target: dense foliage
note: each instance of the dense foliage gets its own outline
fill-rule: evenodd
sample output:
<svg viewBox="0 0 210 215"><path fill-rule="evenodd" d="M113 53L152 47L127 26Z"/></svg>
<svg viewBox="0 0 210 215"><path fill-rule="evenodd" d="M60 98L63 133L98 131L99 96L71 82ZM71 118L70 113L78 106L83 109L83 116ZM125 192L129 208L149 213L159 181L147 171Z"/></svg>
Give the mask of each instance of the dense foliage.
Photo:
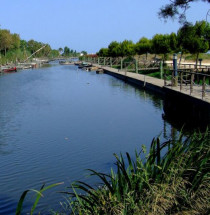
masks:
<svg viewBox="0 0 210 215"><path fill-rule="evenodd" d="M0 65L3 64L10 62L18 62L26 60L29 57L35 52L40 49L42 49L33 56L36 57L42 57L53 58L61 56L61 55L67 57L74 56L78 56L78 54L75 49L75 51L70 49L71 48L65 47L64 49L60 48L58 50L52 49L50 45L49 44L45 44L41 42L38 42L32 39L28 41L24 40L22 40L18 34L14 33L14 34L10 33L10 31L6 29L0 29Z"/></svg>
<svg viewBox="0 0 210 215"><path fill-rule="evenodd" d="M190 23L185 23L182 28L180 28L177 34L178 35L179 47L183 50L181 51L186 51L196 55L196 62L198 61L199 53L204 53L208 51L210 46L210 24L203 21L204 22L196 22L195 26Z"/></svg>
<svg viewBox="0 0 210 215"><path fill-rule="evenodd" d="M170 53L174 53L178 52L195 54L197 59L198 59L200 53L206 53L210 48L210 24L204 21L200 21L195 23L194 25L190 23L186 23L179 29L177 33L165 34L158 34L154 35L152 39L150 39L143 37L135 44L131 41L126 40L120 43L121 42L114 41L109 44L108 48L103 48L99 50L98 55L102 57L120 57L146 54L146 58L148 53L157 54L162 54L165 61L166 55Z"/></svg>

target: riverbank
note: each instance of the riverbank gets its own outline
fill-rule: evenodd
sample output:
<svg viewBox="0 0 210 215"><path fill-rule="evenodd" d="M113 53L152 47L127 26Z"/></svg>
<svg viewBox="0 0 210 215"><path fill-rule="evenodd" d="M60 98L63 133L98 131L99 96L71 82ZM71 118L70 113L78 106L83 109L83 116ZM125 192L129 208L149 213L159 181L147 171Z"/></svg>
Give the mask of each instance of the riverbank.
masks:
<svg viewBox="0 0 210 215"><path fill-rule="evenodd" d="M30 62L19 62L15 64L13 63L8 64L4 65L0 65L0 75L3 75L5 73L12 72L16 72L20 70L27 69L32 69L42 67L43 65L48 63L50 61L47 59L41 59L35 58Z"/></svg>

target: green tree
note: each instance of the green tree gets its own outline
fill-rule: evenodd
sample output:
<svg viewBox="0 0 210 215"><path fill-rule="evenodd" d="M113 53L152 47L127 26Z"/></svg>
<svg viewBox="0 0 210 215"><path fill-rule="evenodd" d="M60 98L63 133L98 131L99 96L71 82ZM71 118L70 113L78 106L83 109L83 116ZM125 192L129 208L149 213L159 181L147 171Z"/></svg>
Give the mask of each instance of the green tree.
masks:
<svg viewBox="0 0 210 215"><path fill-rule="evenodd" d="M136 44L135 49L137 54L142 55L142 54L146 54L146 60L147 58L148 53L151 51L151 40L147 39L146 37L142 37Z"/></svg>
<svg viewBox="0 0 210 215"><path fill-rule="evenodd" d="M20 48L23 52L24 49L27 49L28 46L28 42L25 40L20 40Z"/></svg>
<svg viewBox="0 0 210 215"><path fill-rule="evenodd" d="M15 49L19 49L20 47L20 36L17 34L12 34L12 48Z"/></svg>
<svg viewBox="0 0 210 215"><path fill-rule="evenodd" d="M170 35L166 34L167 35L157 34L152 38L152 49L153 53L158 54L163 54L163 61L167 60L166 59L167 54L171 52L170 41Z"/></svg>
<svg viewBox="0 0 210 215"><path fill-rule="evenodd" d="M70 56L70 49L66 46L64 47L64 51L63 55L67 57L68 56Z"/></svg>
<svg viewBox="0 0 210 215"><path fill-rule="evenodd" d="M32 39L28 41L27 46L28 50L32 53L31 54L35 52L38 48L38 42L36 42L36 41Z"/></svg>
<svg viewBox="0 0 210 215"><path fill-rule="evenodd" d="M58 50L58 51L60 54L60 56L63 52L63 48L60 47Z"/></svg>
<svg viewBox="0 0 210 215"><path fill-rule="evenodd" d="M61 56L60 55L60 54L59 50L57 50L53 49L53 51L52 49L49 55L49 57L54 58Z"/></svg>
<svg viewBox="0 0 210 215"><path fill-rule="evenodd" d="M6 56L6 51L10 48L12 47L12 35L11 35L9 30L3 29L4 30L0 30L0 51L4 51L4 55Z"/></svg>
<svg viewBox="0 0 210 215"><path fill-rule="evenodd" d="M49 56L52 50L49 44L48 44L43 48L42 53L42 55L45 57Z"/></svg>
<svg viewBox="0 0 210 215"><path fill-rule="evenodd" d="M107 48L101 48L97 54L98 56L103 57L108 57L109 55L109 49Z"/></svg>
<svg viewBox="0 0 210 215"><path fill-rule="evenodd" d="M179 51L178 43L177 39L177 35L175 33L171 33L169 36L170 44L170 52L175 52Z"/></svg>
<svg viewBox="0 0 210 215"><path fill-rule="evenodd" d="M85 51L81 51L81 54L86 55L87 55L87 52Z"/></svg>
<svg viewBox="0 0 210 215"><path fill-rule="evenodd" d="M182 50L186 52L187 51L191 53L196 55L196 66L197 66L199 55L200 53L204 53L208 51L210 46L209 47L210 29L210 25L204 21L200 21L202 22L196 22L195 26L191 23L186 23L179 29L178 34L179 43L182 48Z"/></svg>
<svg viewBox="0 0 210 215"><path fill-rule="evenodd" d="M131 56L135 55L135 48L134 44L131 40L127 41L129 40L124 40L120 45L121 55L122 57L127 56Z"/></svg>
<svg viewBox="0 0 210 215"><path fill-rule="evenodd" d="M117 57L121 56L121 49L120 44L116 41L114 41L110 43L108 47L108 56L113 57Z"/></svg>

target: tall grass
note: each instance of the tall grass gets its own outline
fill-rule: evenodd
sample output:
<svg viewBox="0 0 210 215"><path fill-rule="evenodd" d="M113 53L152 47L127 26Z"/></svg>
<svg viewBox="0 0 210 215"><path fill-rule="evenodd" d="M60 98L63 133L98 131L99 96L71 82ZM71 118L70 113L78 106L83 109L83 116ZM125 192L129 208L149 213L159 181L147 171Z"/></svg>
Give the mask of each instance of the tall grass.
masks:
<svg viewBox="0 0 210 215"><path fill-rule="evenodd" d="M101 186L93 187L83 182L79 181L72 184L73 192L64 192L71 196L68 205L68 213L73 214L105 214L109 215L132 214L203 214L209 214L210 210L210 149L209 145L210 135L208 131L204 134L194 134L187 138L182 135L175 141L168 141L161 144L159 138L153 139L148 155L143 147L139 154L136 150L134 160L127 152L124 157L121 153L119 156L115 154L117 171L111 170L110 174L100 173L90 169L91 176L97 176L101 182Z"/></svg>

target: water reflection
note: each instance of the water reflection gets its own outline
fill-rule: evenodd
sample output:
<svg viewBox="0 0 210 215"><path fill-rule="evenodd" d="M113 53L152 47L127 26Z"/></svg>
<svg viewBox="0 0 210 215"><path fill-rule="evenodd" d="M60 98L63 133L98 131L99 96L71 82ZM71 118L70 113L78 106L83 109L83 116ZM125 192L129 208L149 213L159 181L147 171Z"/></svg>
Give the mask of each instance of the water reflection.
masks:
<svg viewBox="0 0 210 215"><path fill-rule="evenodd" d="M65 185L57 190L63 189L76 180L84 180L85 170L89 168L104 172L109 171L114 162L113 153L134 153L135 149L140 150L142 143L149 148L152 138L160 134L162 141L175 135L176 131L171 132L174 126L162 117L164 105L162 96L139 89L108 75L98 75L94 72L79 70L74 66L62 66L56 65L34 70L28 70L5 76L0 77L0 190L2 195L10 195L10 199L17 201L21 193L28 188L39 189L43 182L50 184L64 181ZM48 199L42 199L39 209L44 211L49 205L49 201L56 210L58 206L57 196L51 194ZM9 212L4 215L15 214Z"/></svg>
<svg viewBox="0 0 210 215"><path fill-rule="evenodd" d="M207 130L205 129L210 126L210 114L208 105L207 107L198 104L193 104L190 102L184 101L177 98L172 98L166 97L164 100L163 110L164 109L163 119L169 123L174 127L189 133L190 132L198 130L203 131Z"/></svg>
<svg viewBox="0 0 210 215"><path fill-rule="evenodd" d="M134 94L145 101L151 102L153 106L159 109L159 110L163 110L163 101L164 97L158 94L153 93L149 91L145 91L144 89L140 89L134 86L132 88L131 85L123 81L120 81L116 79L110 79L109 84L113 87L119 88L120 89L124 91L124 92L128 92Z"/></svg>

